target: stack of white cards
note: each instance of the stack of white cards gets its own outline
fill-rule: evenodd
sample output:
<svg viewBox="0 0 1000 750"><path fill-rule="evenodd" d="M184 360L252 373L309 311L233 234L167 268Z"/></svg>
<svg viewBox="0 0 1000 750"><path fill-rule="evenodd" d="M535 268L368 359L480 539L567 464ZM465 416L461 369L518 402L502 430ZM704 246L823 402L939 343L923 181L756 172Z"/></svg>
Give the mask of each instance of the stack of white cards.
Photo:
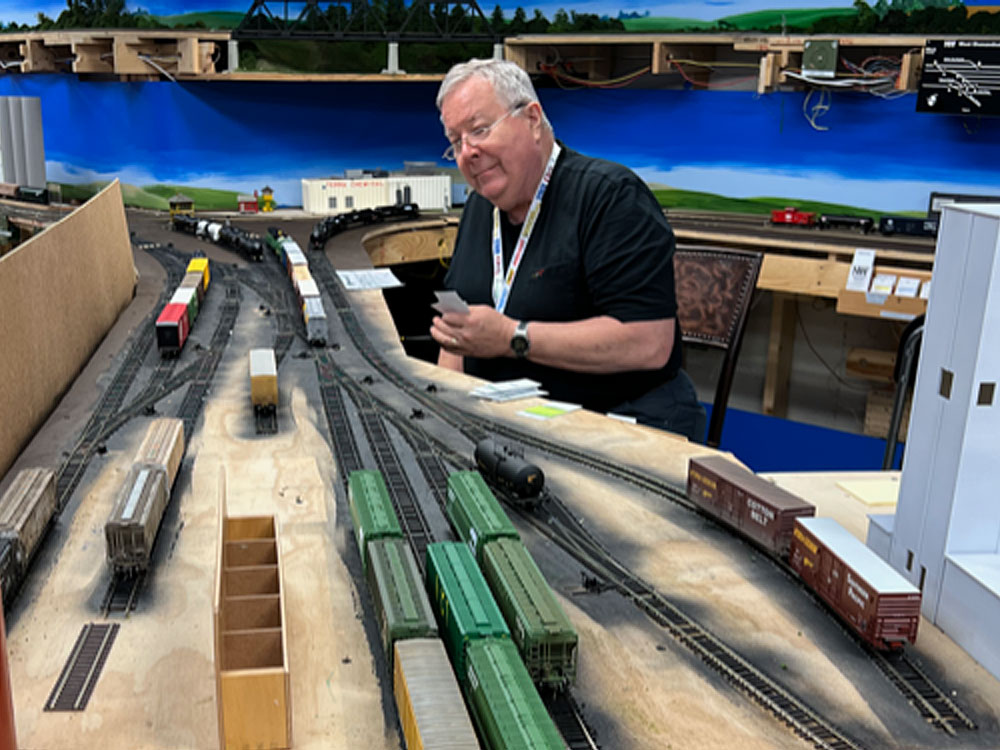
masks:
<svg viewBox="0 0 1000 750"><path fill-rule="evenodd" d="M477 387L470 392L471 396L497 402L503 402L538 396L544 396L548 393L540 389L540 383L527 378L497 382Z"/></svg>

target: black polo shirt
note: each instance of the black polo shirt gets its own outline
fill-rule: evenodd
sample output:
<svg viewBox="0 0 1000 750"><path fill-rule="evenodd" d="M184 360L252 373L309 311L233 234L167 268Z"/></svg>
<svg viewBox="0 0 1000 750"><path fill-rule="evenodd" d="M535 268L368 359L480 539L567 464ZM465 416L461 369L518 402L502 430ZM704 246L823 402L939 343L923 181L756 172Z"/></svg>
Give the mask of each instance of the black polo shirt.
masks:
<svg viewBox="0 0 1000 750"><path fill-rule="evenodd" d="M505 313L515 320L563 322L607 315L625 323L677 317L673 269L674 236L654 196L642 180L622 165L587 157L563 147L542 203L541 212L510 293ZM668 363L659 370L600 374L571 372L511 358L484 359L464 357L465 372L494 382L525 377L541 382L552 399L572 402L597 411L607 411L625 401L634 399L673 377L680 366L679 330ZM492 305L492 204L478 194L471 195L464 209L445 286L458 292L467 303ZM509 263L520 229L501 215L505 265Z"/></svg>

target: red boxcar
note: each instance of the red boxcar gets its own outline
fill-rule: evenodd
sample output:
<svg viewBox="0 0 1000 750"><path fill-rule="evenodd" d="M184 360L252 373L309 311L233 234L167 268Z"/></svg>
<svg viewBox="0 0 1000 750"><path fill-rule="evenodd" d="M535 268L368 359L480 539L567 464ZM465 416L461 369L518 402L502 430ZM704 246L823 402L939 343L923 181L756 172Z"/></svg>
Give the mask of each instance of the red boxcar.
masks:
<svg viewBox="0 0 1000 750"><path fill-rule="evenodd" d="M801 518L796 520L789 563L818 595L867 642L878 649L901 649L905 641L915 643L920 616L921 592L859 540L830 518Z"/></svg>
<svg viewBox="0 0 1000 750"><path fill-rule="evenodd" d="M156 322L156 334L158 348L161 356L178 356L188 336L190 328L187 305L176 303L166 304Z"/></svg>
<svg viewBox="0 0 1000 750"><path fill-rule="evenodd" d="M771 213L771 223L779 224L814 225L816 216L815 212L809 212L801 211L793 207L787 207L784 209L774 209Z"/></svg>
<svg viewBox="0 0 1000 750"><path fill-rule="evenodd" d="M802 516L813 516L816 508L810 503L780 488L721 456L711 456L690 459L687 491L688 497L711 515L735 528L779 557L787 557L795 518Z"/></svg>

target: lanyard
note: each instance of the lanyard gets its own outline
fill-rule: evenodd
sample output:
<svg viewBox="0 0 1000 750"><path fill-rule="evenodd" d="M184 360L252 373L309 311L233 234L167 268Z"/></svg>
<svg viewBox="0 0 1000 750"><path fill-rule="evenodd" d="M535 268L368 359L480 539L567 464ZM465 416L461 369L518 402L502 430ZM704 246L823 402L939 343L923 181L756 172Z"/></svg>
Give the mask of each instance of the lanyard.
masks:
<svg viewBox="0 0 1000 750"><path fill-rule="evenodd" d="M556 161L561 150L560 145L554 141L551 154L526 216L509 266L505 275L503 269L503 253L500 220L500 210L494 206L492 240L493 270L492 296L496 310L503 313L507 303L512 285L540 212L542 198L550 182Z"/></svg>

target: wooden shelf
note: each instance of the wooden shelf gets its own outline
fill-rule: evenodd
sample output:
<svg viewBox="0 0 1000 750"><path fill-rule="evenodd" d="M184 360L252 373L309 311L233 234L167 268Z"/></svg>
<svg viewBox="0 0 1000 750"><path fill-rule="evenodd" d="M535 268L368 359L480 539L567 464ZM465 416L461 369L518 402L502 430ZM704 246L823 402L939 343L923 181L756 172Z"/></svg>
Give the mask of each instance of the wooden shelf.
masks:
<svg viewBox="0 0 1000 750"><path fill-rule="evenodd" d="M727 34L553 34L516 36L505 40L505 55L532 74L544 72L557 64L577 77L595 85L634 73L646 66L654 80L645 85L660 88L681 88L689 83L707 88L719 87L728 90L755 90L762 94L784 89L802 89L810 84L786 74L801 69L804 48L809 41L837 41L842 56L857 62L874 55L895 57L901 60L896 89L903 91L916 91L926 37L913 35L769 35L743 32Z"/></svg>
<svg viewBox="0 0 1000 750"><path fill-rule="evenodd" d="M787 74L801 69L804 46L811 41L836 40L842 56L857 63L870 56L887 56L901 59L897 90L916 91L926 36L906 35L774 35L750 32L733 33L655 34L544 34L511 36L504 43L505 56L534 76L557 66L585 84L595 84L643 73L631 86L653 88L681 88L688 85L767 93L779 90L801 89L810 85ZM125 80L174 78L225 81L317 82L322 81L439 81L443 75L413 71L403 74L349 74L225 72L215 66L231 39L231 31L104 29L14 33L0 36L0 59L9 71L38 72L117 76Z"/></svg>

